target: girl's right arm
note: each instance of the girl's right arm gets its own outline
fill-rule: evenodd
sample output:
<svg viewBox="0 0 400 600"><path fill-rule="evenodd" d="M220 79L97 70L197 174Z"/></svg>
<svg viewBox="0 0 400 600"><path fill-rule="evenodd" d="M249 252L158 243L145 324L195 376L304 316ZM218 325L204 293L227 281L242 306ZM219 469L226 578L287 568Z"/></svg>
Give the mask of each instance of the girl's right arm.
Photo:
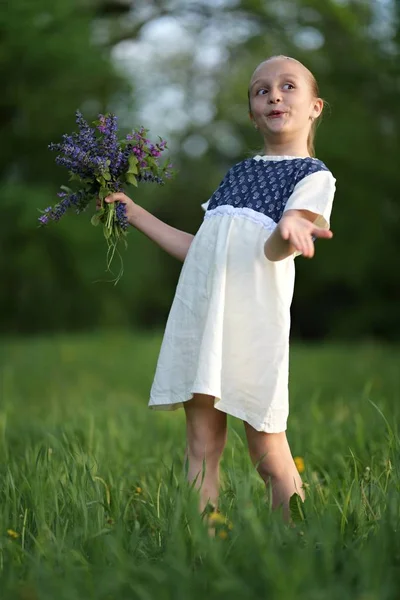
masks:
<svg viewBox="0 0 400 600"><path fill-rule="evenodd" d="M134 203L128 196L123 193L118 192L111 194L105 198L105 202L113 202L118 201L126 204L126 215L129 223L140 231L164 250L172 256L183 262L185 259L194 236L193 235L177 229L165 223L140 206Z"/></svg>

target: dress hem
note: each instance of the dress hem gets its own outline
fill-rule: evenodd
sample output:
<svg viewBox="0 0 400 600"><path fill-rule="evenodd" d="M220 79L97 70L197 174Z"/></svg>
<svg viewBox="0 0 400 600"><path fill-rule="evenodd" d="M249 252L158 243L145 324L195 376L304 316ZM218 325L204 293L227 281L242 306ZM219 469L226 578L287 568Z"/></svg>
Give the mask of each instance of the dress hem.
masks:
<svg viewBox="0 0 400 600"><path fill-rule="evenodd" d="M285 418L282 424L267 422L261 422L251 415L235 408L233 408L222 402L218 395L217 395L208 389L205 392L205 388L201 389L196 388L195 390L189 392L183 397L177 397L176 402L171 402L169 398L164 401L158 399L156 400L151 398L148 407L153 410L173 411L183 407L183 404L193 398L194 393L198 393L210 395L215 397L214 407L222 412L246 422L258 431L269 433L280 433L287 430L287 419Z"/></svg>

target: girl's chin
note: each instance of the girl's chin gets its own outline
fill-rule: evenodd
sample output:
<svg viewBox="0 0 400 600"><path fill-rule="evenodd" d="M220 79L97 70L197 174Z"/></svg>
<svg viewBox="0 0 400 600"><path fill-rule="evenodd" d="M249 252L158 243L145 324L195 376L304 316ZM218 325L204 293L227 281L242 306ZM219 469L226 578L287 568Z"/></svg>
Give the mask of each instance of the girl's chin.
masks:
<svg viewBox="0 0 400 600"><path fill-rule="evenodd" d="M263 133L266 136L270 135L274 136L287 133L287 128L285 128L285 123L280 123L282 124L275 124L271 127L272 126L268 126L264 128Z"/></svg>

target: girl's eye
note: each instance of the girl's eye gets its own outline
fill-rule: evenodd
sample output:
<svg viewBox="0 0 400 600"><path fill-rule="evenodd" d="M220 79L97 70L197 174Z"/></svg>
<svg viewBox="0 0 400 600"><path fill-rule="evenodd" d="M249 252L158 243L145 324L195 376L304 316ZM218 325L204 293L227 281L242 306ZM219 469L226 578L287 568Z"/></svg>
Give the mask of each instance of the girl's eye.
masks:
<svg viewBox="0 0 400 600"><path fill-rule="evenodd" d="M285 83L283 87L283 89L294 89L294 85L290 83Z"/></svg>
<svg viewBox="0 0 400 600"><path fill-rule="evenodd" d="M268 90L264 89L266 88L261 88L261 89L257 91L257 95L264 95L264 93L268 93Z"/></svg>

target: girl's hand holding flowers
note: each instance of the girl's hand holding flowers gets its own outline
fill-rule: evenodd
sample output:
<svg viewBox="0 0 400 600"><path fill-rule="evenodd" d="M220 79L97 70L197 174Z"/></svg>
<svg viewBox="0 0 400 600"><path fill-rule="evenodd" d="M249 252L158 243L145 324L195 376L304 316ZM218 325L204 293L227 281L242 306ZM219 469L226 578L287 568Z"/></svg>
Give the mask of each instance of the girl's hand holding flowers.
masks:
<svg viewBox="0 0 400 600"><path fill-rule="evenodd" d="M104 198L104 203L110 203L117 202L122 203L125 207L125 216L129 224L130 225L134 226L134 220L136 212L136 209L138 205L134 203L132 199L122 192L115 192L117 193L112 193L108 196ZM96 204L97 210L101 210L102 206L102 202L101 198L98 198Z"/></svg>
<svg viewBox="0 0 400 600"><path fill-rule="evenodd" d="M75 117L80 133L64 134L62 143L50 144L49 148L60 153L56 158L56 163L69 169L70 181L78 182L80 189L75 191L64 185L58 195L61 199L55 206L46 208L39 218L39 223L43 226L60 219L69 208L79 213L87 209L90 204L98 209L90 220L93 225L102 225L108 247L107 266L109 270L119 241L125 242L128 226L134 222L135 207L139 208L124 192L124 186L129 185L138 186L138 182L154 182L160 184L164 183L164 177L172 177L171 165L166 161L163 166L159 165L158 159L167 147L166 142L160 138L158 143L154 144L147 138L147 130L142 127L138 130L134 130L123 139L117 137L117 118L114 114L99 115L99 120L93 122L94 127L90 127L78 110ZM122 269L116 279L120 278Z"/></svg>
<svg viewBox="0 0 400 600"><path fill-rule="evenodd" d="M314 248L313 237L329 239L333 237L333 234L331 230L316 226L314 223L303 217L298 215L291 214L283 216L279 223L279 227L282 238L292 244L297 251L302 253L304 257L311 258L314 256Z"/></svg>

